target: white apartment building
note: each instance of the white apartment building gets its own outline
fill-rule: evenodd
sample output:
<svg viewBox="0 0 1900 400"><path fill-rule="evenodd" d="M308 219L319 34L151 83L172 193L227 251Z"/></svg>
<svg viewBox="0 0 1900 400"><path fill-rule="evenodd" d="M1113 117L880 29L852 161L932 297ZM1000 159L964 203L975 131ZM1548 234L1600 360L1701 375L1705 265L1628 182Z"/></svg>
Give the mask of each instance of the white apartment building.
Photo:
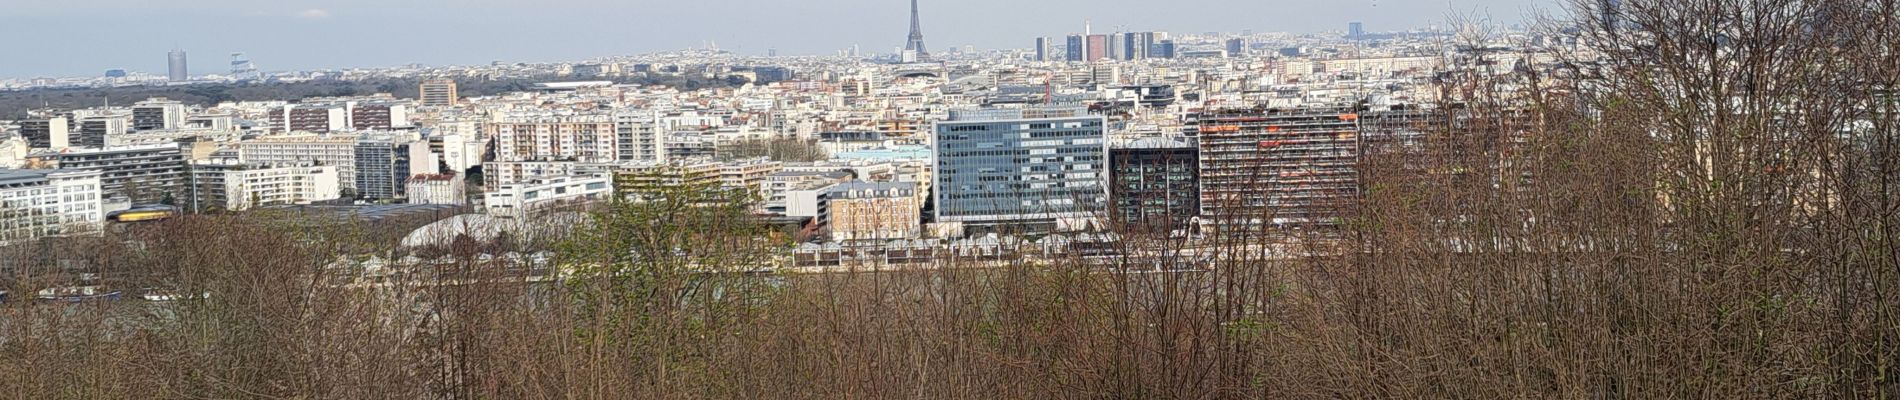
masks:
<svg viewBox="0 0 1900 400"><path fill-rule="evenodd" d="M464 179L459 174L450 173L446 174L426 174L416 175L410 178L407 183L408 204L438 204L463 205L468 203Z"/></svg>
<svg viewBox="0 0 1900 400"><path fill-rule="evenodd" d="M343 189L356 191L356 153L357 137L353 135L305 135L297 136L269 137L246 141L239 144L239 161L244 164L276 167L283 166L335 166L339 182Z"/></svg>
<svg viewBox="0 0 1900 400"><path fill-rule="evenodd" d="M12 137L8 138L0 138L0 169L8 169L19 168L26 164L30 149L29 143L26 139L17 137Z"/></svg>
<svg viewBox="0 0 1900 400"><path fill-rule="evenodd" d="M585 174L531 178L520 183L496 187L485 193L485 206L489 214L497 217L524 218L565 206L610 199L613 194L613 177L609 174Z"/></svg>
<svg viewBox="0 0 1900 400"><path fill-rule="evenodd" d="M530 178L545 176L560 176L573 174L576 170L577 163L561 161L527 161L523 162L490 162L482 163L483 169L483 186L489 188L497 188L503 186L523 183Z"/></svg>
<svg viewBox="0 0 1900 400"><path fill-rule="evenodd" d="M192 170L197 194L192 205L197 211L217 207L234 211L273 205L298 205L340 199L342 183L337 166L252 167L243 165L199 164Z"/></svg>
<svg viewBox="0 0 1900 400"><path fill-rule="evenodd" d="M779 172L784 168L782 163L765 158L740 160L720 164L720 175L721 187L727 189L743 189L755 194L761 194L765 192L767 179L770 175Z"/></svg>
<svg viewBox="0 0 1900 400"><path fill-rule="evenodd" d="M432 146L441 156L442 161L455 173L461 173L481 164L481 160L488 147L488 142L484 140L478 132L472 132L467 134L452 134L437 136L430 139Z"/></svg>
<svg viewBox="0 0 1900 400"><path fill-rule="evenodd" d="M0 169L0 243L42 237L94 233L99 231L105 220L101 179L99 171L27 170Z"/></svg>
<svg viewBox="0 0 1900 400"><path fill-rule="evenodd" d="M801 171L782 171L767 176L763 195L765 210L770 213L792 216L816 216L815 204L804 208L802 212L792 211L790 193L797 191L817 192L805 194L809 196L823 193L821 189L851 181L851 176L849 172L835 171L809 172Z"/></svg>
<svg viewBox="0 0 1900 400"><path fill-rule="evenodd" d="M547 116L507 118L500 122L484 124L484 135L495 140L495 152L497 161L566 160L582 162L613 162L619 158L617 128L612 118L602 115L582 116Z"/></svg>
<svg viewBox="0 0 1900 400"><path fill-rule="evenodd" d="M839 184L828 182L813 182L798 188L787 191L783 193L785 207L782 214L789 217L805 217L818 218L820 227L826 225L824 221L829 215L828 209L829 195L833 188L839 186Z"/></svg>
<svg viewBox="0 0 1900 400"><path fill-rule="evenodd" d="M614 116L619 161L626 161L648 163L667 163L666 139L669 135L669 131L661 129L656 119L651 115L628 114L619 114Z"/></svg>

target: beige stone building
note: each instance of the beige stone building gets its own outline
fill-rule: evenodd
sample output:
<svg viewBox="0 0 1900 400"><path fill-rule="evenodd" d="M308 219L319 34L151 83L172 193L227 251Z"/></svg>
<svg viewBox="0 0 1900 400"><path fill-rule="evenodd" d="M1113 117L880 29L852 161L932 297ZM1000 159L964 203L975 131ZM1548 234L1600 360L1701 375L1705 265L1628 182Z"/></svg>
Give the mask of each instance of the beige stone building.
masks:
<svg viewBox="0 0 1900 400"><path fill-rule="evenodd" d="M831 238L836 241L889 240L918 238L921 232L922 203L916 194L917 184L910 182L850 182L832 187L827 194Z"/></svg>

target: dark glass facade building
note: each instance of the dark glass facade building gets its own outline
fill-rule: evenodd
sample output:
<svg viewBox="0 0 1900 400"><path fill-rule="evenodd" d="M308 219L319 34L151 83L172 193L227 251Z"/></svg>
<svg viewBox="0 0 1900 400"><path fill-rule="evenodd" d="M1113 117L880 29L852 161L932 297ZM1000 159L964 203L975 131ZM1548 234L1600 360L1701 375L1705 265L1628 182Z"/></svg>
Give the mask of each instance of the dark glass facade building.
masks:
<svg viewBox="0 0 1900 400"><path fill-rule="evenodd" d="M1086 46L1084 37L1080 35L1072 35L1067 37L1066 44L1066 61L1075 62L1079 62L1084 60Z"/></svg>
<svg viewBox="0 0 1900 400"><path fill-rule="evenodd" d="M355 149L356 171L355 180L358 198L377 200L401 198L406 190L408 179L411 175L410 144L379 140L365 140L357 143Z"/></svg>
<svg viewBox="0 0 1900 400"><path fill-rule="evenodd" d="M1173 138L1152 137L1140 139L1112 142L1109 149L1111 220L1130 231L1166 232L1189 229L1200 211L1198 150L1190 138L1180 137Z"/></svg>
<svg viewBox="0 0 1900 400"><path fill-rule="evenodd" d="M64 170L97 171L101 173L101 185L105 197L126 199L136 204L145 204L176 201L186 194L188 182L188 165L183 151L176 145L156 145L98 150L68 151L57 156L58 168Z"/></svg>

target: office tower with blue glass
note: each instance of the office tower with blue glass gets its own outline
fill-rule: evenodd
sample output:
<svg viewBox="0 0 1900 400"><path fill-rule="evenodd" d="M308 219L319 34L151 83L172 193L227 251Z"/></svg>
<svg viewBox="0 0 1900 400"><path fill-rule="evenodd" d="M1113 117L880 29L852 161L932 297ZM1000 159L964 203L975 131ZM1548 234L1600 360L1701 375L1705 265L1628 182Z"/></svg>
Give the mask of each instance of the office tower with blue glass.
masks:
<svg viewBox="0 0 1900 400"><path fill-rule="evenodd" d="M1085 37L1081 35L1069 35L1066 40L1066 55L1065 60L1071 62L1079 62L1084 60L1085 52Z"/></svg>
<svg viewBox="0 0 1900 400"><path fill-rule="evenodd" d="M1124 48L1122 54L1124 60L1141 60L1151 58L1151 54L1156 44L1155 40L1156 36L1154 32L1130 32L1125 34L1125 36L1122 42Z"/></svg>
<svg viewBox="0 0 1900 400"><path fill-rule="evenodd" d="M935 223L960 224L967 235L1002 234L1037 234L1091 229L1106 203L1105 119L1079 107L1046 107L1018 109L979 109L951 111L949 119L934 124Z"/></svg>

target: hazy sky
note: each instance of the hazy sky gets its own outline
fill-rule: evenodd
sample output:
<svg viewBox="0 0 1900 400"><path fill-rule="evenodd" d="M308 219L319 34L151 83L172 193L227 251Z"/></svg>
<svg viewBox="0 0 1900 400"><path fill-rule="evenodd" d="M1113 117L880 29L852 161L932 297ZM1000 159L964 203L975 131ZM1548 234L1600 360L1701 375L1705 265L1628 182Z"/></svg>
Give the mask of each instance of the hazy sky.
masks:
<svg viewBox="0 0 1900 400"><path fill-rule="evenodd" d="M757 55L776 47L781 54L825 54L857 44L867 52L884 52L902 44L908 27L906 0L78 0L4 0L0 7L1 77L86 76L116 68L164 74L167 51L175 46L189 51L194 75L227 70L228 52L243 51L263 70L390 66L411 63L435 65L484 63L490 61L564 61L698 46L710 40L729 50ZM921 5L927 42L935 49L973 45L979 48L1030 47L1036 36L1057 36L1083 30L1083 20L1092 20L1095 31L1237 32L1243 30L1301 32L1343 30L1348 21L1364 21L1371 32L1437 25L1453 13L1483 13L1508 26L1535 10L1551 8L1558 0L1367 0L1345 1L1276 0L923 0Z"/></svg>

